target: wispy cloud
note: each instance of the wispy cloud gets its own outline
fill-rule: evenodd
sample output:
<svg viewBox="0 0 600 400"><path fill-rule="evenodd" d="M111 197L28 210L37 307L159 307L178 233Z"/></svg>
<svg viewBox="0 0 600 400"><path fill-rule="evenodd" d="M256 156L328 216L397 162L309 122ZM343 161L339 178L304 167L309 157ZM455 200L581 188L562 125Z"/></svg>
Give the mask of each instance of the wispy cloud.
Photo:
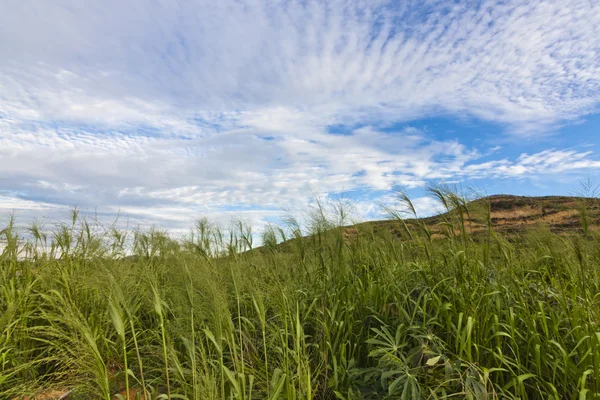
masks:
<svg viewBox="0 0 600 400"><path fill-rule="evenodd" d="M409 119L427 112L464 112L522 127L577 117L594 110L599 100L599 66L600 8L594 1L470 2L420 2L306 1L265 2L260 0L178 3L139 0L130 2L104 1L92 6L72 1L45 3L29 1L15 2L5 8L0 19L0 53L2 57L2 95L4 106L25 116L52 118L97 119L101 121L152 122L152 116L160 118L159 127L172 114L190 115L199 110L239 110L275 107L319 109L330 118L380 116Z"/></svg>
<svg viewBox="0 0 600 400"><path fill-rule="evenodd" d="M91 209L98 205L102 211L115 214L119 211L149 221L176 226L201 215L227 214L233 210L258 216L274 215L282 208L302 208L314 194L336 193L355 190L388 191L399 185L409 188L422 186L427 182L439 180L527 177L560 172L600 168L600 161L595 161L589 152L550 150L513 159L499 159L489 162L481 162L482 154L455 141L435 141L427 138L414 129L397 132L381 132L368 128L357 129L351 135L329 135L318 131L292 136L282 131L282 136L268 140L262 139L258 131L248 128L195 139L153 138L117 134L107 135L85 135L53 130L38 129L35 133L2 131L0 146L0 183L25 202L22 208L16 201L0 203L0 209L28 208L33 200L65 206L76 205Z"/></svg>
<svg viewBox="0 0 600 400"><path fill-rule="evenodd" d="M507 133L527 137L596 111L600 100L600 6L592 0L475 2L350 0L314 1L239 1L161 2L152 0L106 1L87 4L65 0L50 3L26 0L6 5L0 17L0 180L1 208L27 208L33 204L98 206L113 213L120 209L146 220L177 225L192 214L225 215L235 209L263 219L282 207L303 205L313 193L333 193L347 190L386 191L398 185L411 188L436 180L467 179L520 179L528 176L600 169L598 158L588 151L552 148L518 157L487 153L484 145L475 147L463 139L437 139L415 128L382 129L392 123L433 116L474 117L502 125ZM327 133L335 124L347 128L343 135Z"/></svg>

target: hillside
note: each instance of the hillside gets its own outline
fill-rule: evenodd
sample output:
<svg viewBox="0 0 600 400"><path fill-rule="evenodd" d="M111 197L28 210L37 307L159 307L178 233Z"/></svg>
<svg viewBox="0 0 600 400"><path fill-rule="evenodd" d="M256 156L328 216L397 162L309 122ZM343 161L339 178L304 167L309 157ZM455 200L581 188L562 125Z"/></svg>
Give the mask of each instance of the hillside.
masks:
<svg viewBox="0 0 600 400"><path fill-rule="evenodd" d="M494 231L508 235L521 234L533 229L542 227L559 234L567 234L582 231L582 221L581 208L585 205L590 230L595 231L600 229L600 199L563 196L553 196L533 197L506 195L494 195L466 203L466 210L464 214L466 230L475 235L488 231L488 208L492 227ZM359 231L367 231L372 230L378 232L387 230L400 235L403 230L403 224L397 219L393 218L387 220L369 221L345 227L345 236L351 238ZM444 222L457 216L455 210L438 215L419 219L409 218L403 220L407 225L413 227L422 223L426 225L434 238L445 236L445 227Z"/></svg>

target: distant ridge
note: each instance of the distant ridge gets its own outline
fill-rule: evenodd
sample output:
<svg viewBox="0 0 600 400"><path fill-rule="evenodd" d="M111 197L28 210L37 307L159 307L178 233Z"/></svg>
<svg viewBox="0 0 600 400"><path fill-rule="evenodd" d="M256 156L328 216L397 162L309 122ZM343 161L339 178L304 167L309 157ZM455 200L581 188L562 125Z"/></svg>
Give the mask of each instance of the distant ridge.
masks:
<svg viewBox="0 0 600 400"><path fill-rule="evenodd" d="M488 215L493 231L511 240L518 240L519 236L538 229L546 229L556 234L567 236L573 234L581 234L583 230L582 211L584 206L589 232L600 232L600 198L589 198L573 196L542 196L536 197L505 194L494 194L464 203L467 211L463 212L466 232L476 240L488 231ZM452 209L440 214L419 218L411 218L410 213L400 213L402 221L393 217L383 220L367 221L332 229L341 229L345 242L350 243L360 235L369 234L391 235L399 238L407 238L406 228L417 234L423 233L423 226L427 227L433 240L445 237L449 234L447 222L452 220L456 223L457 211ZM276 245L282 251L292 251L292 244L300 238L294 237ZM302 240L310 242L314 235L302 236ZM265 250L265 245L254 249L260 251ZM457 228L454 233L459 233Z"/></svg>
<svg viewBox="0 0 600 400"><path fill-rule="evenodd" d="M505 194L494 194L466 203L468 214L464 216L468 229L472 234L487 230L487 209L489 204L490 217L493 229L498 232L511 233L522 233L534 228L544 227L556 233L568 234L568 233L582 230L581 209L585 204L590 231L600 231L600 199L571 196L542 196L538 197L520 196ZM376 230L387 229L397 230L399 221L392 219L386 220L370 221L347 227L349 231L346 235L351 235L352 230L370 225ZM422 218L418 220L409 218L404 221L410 226L419 222L423 222L435 233L440 233L439 224L450 216L447 212L438 215Z"/></svg>

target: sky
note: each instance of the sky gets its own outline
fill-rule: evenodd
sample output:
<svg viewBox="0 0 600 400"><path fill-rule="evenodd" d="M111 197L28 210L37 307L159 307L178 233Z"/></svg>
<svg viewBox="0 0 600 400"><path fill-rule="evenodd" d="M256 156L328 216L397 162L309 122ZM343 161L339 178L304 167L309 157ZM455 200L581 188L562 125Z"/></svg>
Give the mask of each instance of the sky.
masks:
<svg viewBox="0 0 600 400"><path fill-rule="evenodd" d="M357 219L381 218L381 204L393 204L397 190L404 190L413 198L421 215L432 214L437 206L426 194L427 186L445 183L484 194L553 195L571 194L582 180L595 178L600 171L600 0L523 1L245 0L106 0L94 2L69 1L0 0L0 220L12 214L25 223L33 218L64 219L73 205L108 222L118 215L130 225L155 226L171 230L185 229L202 216L224 223L238 217L258 225L304 210L316 199L349 199Z"/></svg>

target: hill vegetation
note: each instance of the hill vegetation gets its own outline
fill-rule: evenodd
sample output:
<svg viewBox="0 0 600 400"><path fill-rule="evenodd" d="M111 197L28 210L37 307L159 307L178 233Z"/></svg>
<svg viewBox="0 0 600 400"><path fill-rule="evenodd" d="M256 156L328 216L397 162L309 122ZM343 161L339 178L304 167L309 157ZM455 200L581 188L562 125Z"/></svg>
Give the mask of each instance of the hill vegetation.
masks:
<svg viewBox="0 0 600 400"><path fill-rule="evenodd" d="M159 231L129 232L101 228L77 215L48 232L36 225L30 226L24 243L12 222L0 233L6 243L0 258L0 398L14 399L271 399L600 399L600 201L583 198L494 196L470 202L452 192L442 189L431 192L447 208L443 215L418 220L410 199L403 197L403 212L392 210L393 219L345 226L343 207L333 217L319 208L308 220L309 236L303 236L300 224L291 219L285 229L269 228L263 234L263 247L252 249L252 230L241 223L227 232L200 220L191 236L178 241ZM129 239L136 257L124 257Z"/></svg>

